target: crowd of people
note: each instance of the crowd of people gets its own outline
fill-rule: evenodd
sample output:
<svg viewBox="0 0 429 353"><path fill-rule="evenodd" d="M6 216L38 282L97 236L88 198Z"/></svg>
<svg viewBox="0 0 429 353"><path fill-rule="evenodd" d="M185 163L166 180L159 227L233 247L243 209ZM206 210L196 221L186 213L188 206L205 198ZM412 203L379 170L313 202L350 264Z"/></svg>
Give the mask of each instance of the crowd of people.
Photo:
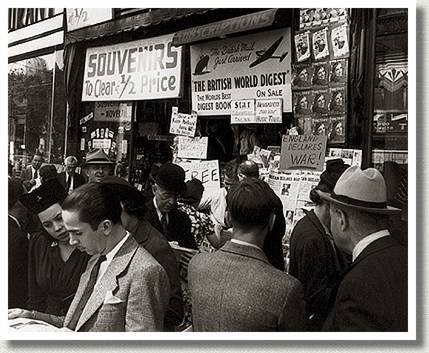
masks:
<svg viewBox="0 0 429 353"><path fill-rule="evenodd" d="M78 162L73 155L64 160L64 172L58 173L54 166L43 163L43 155L37 154L19 178L9 175L9 304L8 319L25 318L42 320L64 330L82 331L408 331L407 249L395 240L389 219L401 210L387 205L386 184L382 174L376 169L345 165L342 159L329 160L318 184L309 194L314 206L296 225L290 238L289 267L285 266L283 245L286 223L282 202L266 182L259 178L258 166L252 160L226 162L221 189L207 191L198 179L185 181L185 170L170 162L152 168L147 188L142 192L114 173L114 164L101 148L88 154L82 167L83 175L76 173ZM188 253L184 276L180 256Z"/></svg>

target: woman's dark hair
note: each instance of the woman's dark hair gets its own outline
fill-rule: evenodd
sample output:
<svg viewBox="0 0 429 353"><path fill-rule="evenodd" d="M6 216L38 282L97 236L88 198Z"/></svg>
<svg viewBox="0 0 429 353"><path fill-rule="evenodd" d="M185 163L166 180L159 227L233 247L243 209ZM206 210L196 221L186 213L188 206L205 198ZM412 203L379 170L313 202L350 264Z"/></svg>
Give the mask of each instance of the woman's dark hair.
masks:
<svg viewBox="0 0 429 353"><path fill-rule="evenodd" d="M40 178L42 183L46 182L49 179L57 177L58 173L56 167L54 166L55 165L50 164L40 167L39 172Z"/></svg>
<svg viewBox="0 0 429 353"><path fill-rule="evenodd" d="M101 221L108 219L114 223L114 224L121 223L121 214L122 210L119 197L106 185L99 183L88 183L90 184L85 184L74 190L64 201L62 205L63 210L79 212L79 218L81 222L88 223L94 231L96 230Z"/></svg>

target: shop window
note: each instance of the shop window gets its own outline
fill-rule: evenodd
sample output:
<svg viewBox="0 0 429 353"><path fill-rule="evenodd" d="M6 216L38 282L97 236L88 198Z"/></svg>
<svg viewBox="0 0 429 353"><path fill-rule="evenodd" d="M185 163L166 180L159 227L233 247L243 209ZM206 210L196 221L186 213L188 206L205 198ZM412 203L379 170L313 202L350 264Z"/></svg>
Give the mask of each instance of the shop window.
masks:
<svg viewBox="0 0 429 353"><path fill-rule="evenodd" d="M65 108L62 51L10 63L8 69L8 98L9 105L8 109L9 121L9 152L11 160L21 160L25 165L37 149L44 153L46 161L50 163L61 163L64 149Z"/></svg>
<svg viewBox="0 0 429 353"><path fill-rule="evenodd" d="M373 138L372 144L373 148L372 157L372 164L381 170L387 161L395 162L401 165L407 164L408 156L408 67L407 14L406 10L396 9L380 9L377 15L376 56L376 73L374 91Z"/></svg>

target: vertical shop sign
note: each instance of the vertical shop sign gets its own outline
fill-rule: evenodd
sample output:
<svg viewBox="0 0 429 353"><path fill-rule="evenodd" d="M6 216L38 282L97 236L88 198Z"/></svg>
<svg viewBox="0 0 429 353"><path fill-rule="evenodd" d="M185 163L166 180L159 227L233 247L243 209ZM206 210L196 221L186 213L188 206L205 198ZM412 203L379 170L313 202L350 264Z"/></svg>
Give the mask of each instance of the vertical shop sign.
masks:
<svg viewBox="0 0 429 353"><path fill-rule="evenodd" d="M116 101L178 98L180 93L182 51L181 47L174 47L171 42L173 34L150 38L124 43L100 47L87 48L86 55L82 95L82 101Z"/></svg>
<svg viewBox="0 0 429 353"><path fill-rule="evenodd" d="M280 168L281 170L300 169L307 169L321 171L323 170L326 150L327 136L321 135L283 135L281 149Z"/></svg>
<svg viewBox="0 0 429 353"><path fill-rule="evenodd" d="M283 102L283 112L291 112L291 33L290 28L276 30L248 35L240 37L215 41L191 46L191 71L192 107L200 115L227 115L231 113L231 100L281 98Z"/></svg>

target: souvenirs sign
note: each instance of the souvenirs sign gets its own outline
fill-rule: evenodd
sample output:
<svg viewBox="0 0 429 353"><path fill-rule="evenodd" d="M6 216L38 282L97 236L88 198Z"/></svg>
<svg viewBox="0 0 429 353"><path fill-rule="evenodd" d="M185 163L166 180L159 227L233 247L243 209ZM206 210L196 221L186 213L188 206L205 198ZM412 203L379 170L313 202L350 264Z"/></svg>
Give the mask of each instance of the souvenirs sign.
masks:
<svg viewBox="0 0 429 353"><path fill-rule="evenodd" d="M124 122L131 122L132 108L132 103L108 102L96 102L94 108L94 121L101 121Z"/></svg>
<svg viewBox="0 0 429 353"><path fill-rule="evenodd" d="M327 136L323 135L320 136L316 135L283 135L281 149L280 168L281 170L300 169L307 169L321 171L323 170L327 140Z"/></svg>
<svg viewBox="0 0 429 353"><path fill-rule="evenodd" d="M101 47L88 48L86 52L82 96L82 101L114 101L177 98L180 92L182 51L181 47L173 47L171 43L173 34Z"/></svg>
<svg viewBox="0 0 429 353"><path fill-rule="evenodd" d="M283 29L254 34L233 38L191 45L191 69L192 109L198 112L198 115L231 115L231 100L281 98L283 102L283 112L291 112L291 39L290 28Z"/></svg>

